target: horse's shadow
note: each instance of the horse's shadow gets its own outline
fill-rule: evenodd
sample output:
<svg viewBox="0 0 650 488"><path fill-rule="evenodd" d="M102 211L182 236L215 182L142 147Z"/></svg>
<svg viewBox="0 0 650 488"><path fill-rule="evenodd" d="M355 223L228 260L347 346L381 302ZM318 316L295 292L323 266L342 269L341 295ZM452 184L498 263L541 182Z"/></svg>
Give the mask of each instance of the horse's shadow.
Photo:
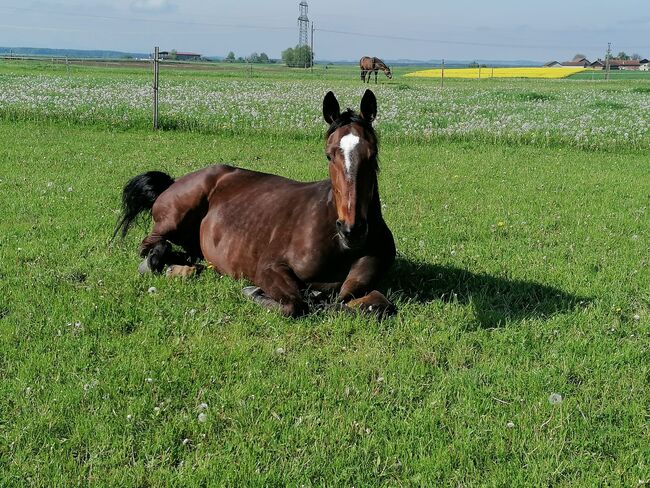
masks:
<svg viewBox="0 0 650 488"><path fill-rule="evenodd" d="M398 257L391 271L386 278L385 285L390 288L392 297L409 302L426 303L436 300L453 303L472 304L477 322L482 328L493 328L503 326L506 322L534 318L546 318L558 313L567 312L589 301L589 298L572 295L554 287L534 282L482 274L455 267L429 264Z"/></svg>

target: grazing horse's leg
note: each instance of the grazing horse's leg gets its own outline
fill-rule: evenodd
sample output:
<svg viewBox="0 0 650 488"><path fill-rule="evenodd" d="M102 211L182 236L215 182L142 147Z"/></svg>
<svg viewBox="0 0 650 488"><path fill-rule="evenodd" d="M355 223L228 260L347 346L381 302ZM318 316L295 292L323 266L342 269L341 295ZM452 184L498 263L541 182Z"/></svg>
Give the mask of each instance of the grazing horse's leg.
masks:
<svg viewBox="0 0 650 488"><path fill-rule="evenodd" d="M378 70L375 70L374 72L375 80L375 84L377 84Z"/></svg>
<svg viewBox="0 0 650 488"><path fill-rule="evenodd" d="M271 263L266 265L262 264L258 266L258 270L255 283L259 285L263 293L256 295L250 294L251 298L260 304L270 309L279 309L285 316L297 317L305 314L309 310L301 295L301 290L304 286L289 266L283 263Z"/></svg>
<svg viewBox="0 0 650 488"><path fill-rule="evenodd" d="M365 83L365 77L366 73L362 68L361 73L361 79L362 83Z"/></svg>

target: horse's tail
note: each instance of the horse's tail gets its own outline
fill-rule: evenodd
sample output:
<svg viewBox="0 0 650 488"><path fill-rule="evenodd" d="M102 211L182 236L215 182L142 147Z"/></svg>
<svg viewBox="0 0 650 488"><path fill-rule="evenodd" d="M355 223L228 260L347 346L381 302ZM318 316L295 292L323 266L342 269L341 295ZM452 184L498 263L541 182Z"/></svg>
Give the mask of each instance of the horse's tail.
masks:
<svg viewBox="0 0 650 488"><path fill-rule="evenodd" d="M151 171L134 177L125 185L122 195L122 213L115 228L112 239L120 232L123 239L125 237L131 225L142 212L151 211L155 201L162 193L174 183L174 179L167 174L159 171Z"/></svg>

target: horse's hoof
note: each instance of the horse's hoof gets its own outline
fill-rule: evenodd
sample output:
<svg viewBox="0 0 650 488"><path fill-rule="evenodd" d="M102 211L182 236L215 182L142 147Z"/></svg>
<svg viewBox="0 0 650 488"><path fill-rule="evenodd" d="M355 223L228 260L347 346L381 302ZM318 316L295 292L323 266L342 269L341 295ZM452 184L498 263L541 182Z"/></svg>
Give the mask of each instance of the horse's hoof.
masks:
<svg viewBox="0 0 650 488"><path fill-rule="evenodd" d="M303 302L293 303L292 304L288 303L283 304L267 296L261 288L256 286L247 286L242 289L242 293L247 297L268 310L279 310L284 315L293 317L297 317L306 313L307 307Z"/></svg>
<svg viewBox="0 0 650 488"><path fill-rule="evenodd" d="M268 297L260 287L254 286L247 286L242 288L242 292L246 297L263 306L268 309L277 309L281 308L280 303Z"/></svg>
<svg viewBox="0 0 650 488"><path fill-rule="evenodd" d="M142 275L147 274L152 272L148 262L148 258L146 258L139 264L138 268L138 272Z"/></svg>
<svg viewBox="0 0 650 488"><path fill-rule="evenodd" d="M167 268L166 277L170 278L173 277L189 277L194 276L197 272L197 268L194 266L172 265Z"/></svg>
<svg viewBox="0 0 650 488"><path fill-rule="evenodd" d="M353 310L357 310L361 312L375 315L380 318L397 314L397 309L394 304L389 301L383 294L375 290L363 297L347 302L347 307Z"/></svg>
<svg viewBox="0 0 650 488"><path fill-rule="evenodd" d="M243 288L242 287L242 292L245 296L254 300L255 298L264 296L264 294L261 288L260 287L252 286L247 286Z"/></svg>

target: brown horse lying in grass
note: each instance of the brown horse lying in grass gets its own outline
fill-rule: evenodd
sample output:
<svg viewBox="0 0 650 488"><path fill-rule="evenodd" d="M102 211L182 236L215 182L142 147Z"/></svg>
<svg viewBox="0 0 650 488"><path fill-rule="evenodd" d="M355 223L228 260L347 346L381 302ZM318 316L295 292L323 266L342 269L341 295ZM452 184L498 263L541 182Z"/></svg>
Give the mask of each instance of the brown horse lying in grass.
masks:
<svg viewBox="0 0 650 488"><path fill-rule="evenodd" d="M154 221L153 230L140 244L140 255L146 258L140 269L159 273L174 261L171 243L182 247L193 262L203 257L219 273L249 280L259 288L248 289L248 295L263 306L279 310L287 316L300 316L308 311L306 295L317 292L330 294L338 292L338 302L343 308L352 307L380 314L395 312L393 305L373 287L395 260L395 246L391 232L382 218L377 179L378 165L378 144L372 123L376 116L377 106L374 94L368 89L362 99L359 114L349 109L341 113L338 101L332 92L328 92L323 101L323 116L328 125L325 151L329 166L329 179L308 183L295 181L279 176L223 165L212 166L184 176L175 181L165 173L149 172L135 177L128 182L123 191L123 213L113 235L121 231L123 238L139 213L150 210ZM194 270L174 267L167 274L191 275Z"/></svg>

